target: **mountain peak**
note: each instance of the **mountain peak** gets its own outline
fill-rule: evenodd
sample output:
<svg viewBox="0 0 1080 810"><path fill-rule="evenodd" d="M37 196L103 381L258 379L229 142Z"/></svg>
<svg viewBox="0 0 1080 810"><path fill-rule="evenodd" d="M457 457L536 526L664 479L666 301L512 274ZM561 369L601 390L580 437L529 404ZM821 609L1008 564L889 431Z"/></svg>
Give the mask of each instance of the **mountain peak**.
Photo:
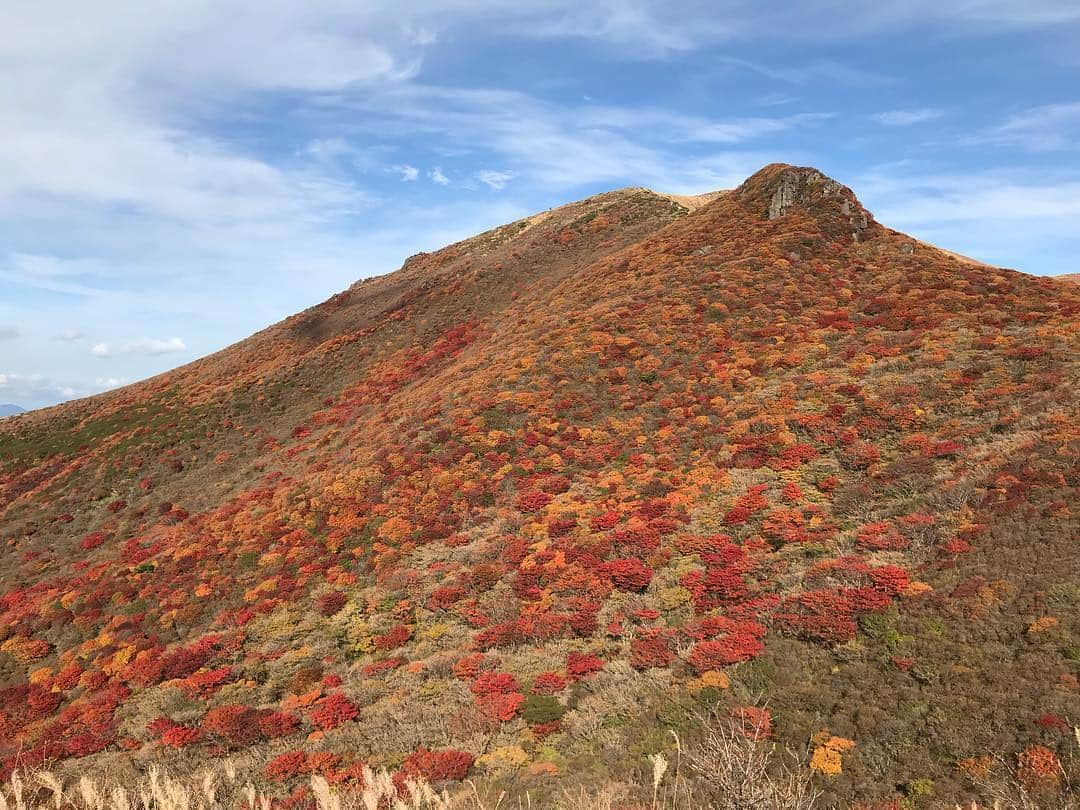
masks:
<svg viewBox="0 0 1080 810"><path fill-rule="evenodd" d="M237 757L239 777L278 797L295 793L315 769L348 779L384 762L446 782L476 777L479 795L589 790L597 773L579 765L598 753L610 777L651 772L634 740L668 737L664 718L700 715L679 744L697 753L711 726L731 738L809 753L808 761L786 760L821 787L844 806L881 798L915 773L933 782L940 805L970 798L952 763L895 739L928 739L958 757L1043 752L1079 720L1067 696L1080 611L1006 594L1070 593L1080 567L1074 519L1080 507L1068 480L1079 363L1080 287L979 265L873 223L851 191L815 169L773 164L735 189L694 198L623 188L547 210L409 259L401 270L359 284L220 353L133 386L0 422L0 784L29 762L66 777L116 767L135 773L167 759L185 779L228 751ZM880 723L901 692L934 709ZM624 806L647 806L654 786L628 784ZM938 677L962 665L994 678Z"/></svg>
<svg viewBox="0 0 1080 810"><path fill-rule="evenodd" d="M866 231L874 225L873 217L862 205L852 190L813 167L799 167L782 163L774 163L766 166L754 174L735 190L735 194L744 204L759 211L764 218L772 220L782 217L795 210L802 210L812 216L836 216L847 223L855 241L863 241Z"/></svg>

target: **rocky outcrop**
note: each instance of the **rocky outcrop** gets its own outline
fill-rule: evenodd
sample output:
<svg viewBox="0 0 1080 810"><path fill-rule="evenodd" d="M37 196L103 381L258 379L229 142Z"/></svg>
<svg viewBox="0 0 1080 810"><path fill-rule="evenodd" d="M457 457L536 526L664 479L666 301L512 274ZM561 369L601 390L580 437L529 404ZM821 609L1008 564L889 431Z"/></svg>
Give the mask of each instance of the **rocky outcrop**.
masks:
<svg viewBox="0 0 1080 810"><path fill-rule="evenodd" d="M873 223L873 219L849 188L811 167L796 167L784 164L771 164L749 178L736 192L746 202L762 211L766 219L775 220L796 209L802 209L814 215L836 215L846 219L854 241L863 241L866 233Z"/></svg>

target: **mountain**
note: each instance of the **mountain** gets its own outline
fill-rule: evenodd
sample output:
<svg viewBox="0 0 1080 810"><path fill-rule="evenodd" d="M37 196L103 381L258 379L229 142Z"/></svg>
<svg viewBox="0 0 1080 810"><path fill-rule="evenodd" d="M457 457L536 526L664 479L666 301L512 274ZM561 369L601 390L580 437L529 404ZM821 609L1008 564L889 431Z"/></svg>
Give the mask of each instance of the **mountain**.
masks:
<svg viewBox="0 0 1080 810"><path fill-rule="evenodd" d="M0 404L0 417L10 416L25 412L26 410L17 405L11 404Z"/></svg>
<svg viewBox="0 0 1080 810"><path fill-rule="evenodd" d="M1077 517L1079 287L974 263L878 224L850 189L812 169L770 164L735 189L688 200L634 188L598 195L411 258L395 273L368 280L210 357L130 387L29 414L0 426L0 762L5 772L29 763L120 773L159 759L182 772L229 753L263 789L294 797L311 769L348 784L364 764L439 781L469 776L483 793L552 807L568 791L604 790L624 806L650 806L654 755L703 800L725 783L715 745L770 747L831 806L930 807L1025 793L1054 799L1078 756L1070 727L1080 724L1080 522Z"/></svg>

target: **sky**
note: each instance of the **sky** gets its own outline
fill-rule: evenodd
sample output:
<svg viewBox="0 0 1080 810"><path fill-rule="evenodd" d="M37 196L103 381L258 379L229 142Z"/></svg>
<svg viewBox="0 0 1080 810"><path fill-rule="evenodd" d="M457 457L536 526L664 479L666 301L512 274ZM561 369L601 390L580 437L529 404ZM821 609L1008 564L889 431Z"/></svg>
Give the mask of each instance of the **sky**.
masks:
<svg viewBox="0 0 1080 810"><path fill-rule="evenodd" d="M209 354L366 277L396 270L404 259L534 212L610 189L635 185L683 195L733 187L767 162L813 165L852 188L881 223L981 260L1035 274L1077 272L1080 235L1080 3L1075 0L811 1L489 0L95 0L13 0L0 4L0 400L34 408L120 386Z"/></svg>

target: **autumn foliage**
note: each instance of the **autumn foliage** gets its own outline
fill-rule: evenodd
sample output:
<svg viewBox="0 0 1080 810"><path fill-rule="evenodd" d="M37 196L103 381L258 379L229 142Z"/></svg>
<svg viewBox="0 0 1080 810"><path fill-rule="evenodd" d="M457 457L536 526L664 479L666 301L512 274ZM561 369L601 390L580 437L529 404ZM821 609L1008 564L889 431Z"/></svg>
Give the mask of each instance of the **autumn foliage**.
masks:
<svg viewBox="0 0 1080 810"><path fill-rule="evenodd" d="M934 778L947 805L967 801L952 765L1005 748L1021 783L1051 789L1077 716L1076 470L1079 288L965 261L878 225L849 190L812 171L773 165L691 213L676 200L639 189L608 193L410 259L400 272L364 282L210 358L128 388L0 423L0 779L19 767L106 756L249 757L285 795L312 771L354 782L363 767L350 748L429 780L563 778L586 760L625 774L633 751L659 751L700 712L718 710L746 733L811 753L810 767L840 802L892 800L912 773ZM795 195L782 215L769 219L772 201ZM895 737L916 740L898 760Z"/></svg>

